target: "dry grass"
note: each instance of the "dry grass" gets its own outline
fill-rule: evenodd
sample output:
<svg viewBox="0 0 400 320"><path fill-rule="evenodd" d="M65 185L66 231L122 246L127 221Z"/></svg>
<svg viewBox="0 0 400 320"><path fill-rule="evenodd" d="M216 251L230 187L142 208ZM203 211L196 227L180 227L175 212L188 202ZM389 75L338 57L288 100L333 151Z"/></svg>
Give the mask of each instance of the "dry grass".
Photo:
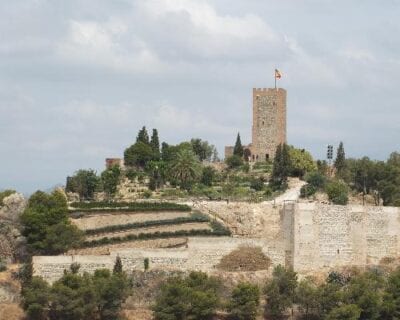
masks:
<svg viewBox="0 0 400 320"><path fill-rule="evenodd" d="M268 270L271 264L271 260L263 253L261 247L240 247L222 258L217 268L220 270L232 272L245 271L249 271Z"/></svg>
<svg viewBox="0 0 400 320"><path fill-rule="evenodd" d="M5 304L0 304L0 319L9 320L23 320L24 318L24 313L23 311L18 304L14 303L3 303Z"/></svg>

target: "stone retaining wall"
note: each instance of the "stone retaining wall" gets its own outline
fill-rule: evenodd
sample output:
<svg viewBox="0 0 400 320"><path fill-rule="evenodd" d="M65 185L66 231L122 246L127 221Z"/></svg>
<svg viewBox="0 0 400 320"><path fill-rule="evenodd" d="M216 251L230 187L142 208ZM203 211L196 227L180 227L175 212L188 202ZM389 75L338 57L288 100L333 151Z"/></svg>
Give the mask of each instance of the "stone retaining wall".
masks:
<svg viewBox="0 0 400 320"><path fill-rule="evenodd" d="M326 205L314 203L298 203L294 217L294 269L299 272L316 270L321 271L346 266L359 266L378 265L384 257L400 257L400 208L390 207L380 207L355 205L343 206Z"/></svg>
<svg viewBox="0 0 400 320"><path fill-rule="evenodd" d="M80 271L93 272L97 269L102 268L112 269L117 255L121 258L124 270L128 272L134 270L144 270L144 260L148 257L150 264L150 269L175 270L196 270L208 272L214 270L224 256L241 246L254 246L261 247L263 251L271 260L273 265L284 264L285 262L284 250L278 244L270 243L260 239L253 239L222 237L194 237L189 239L187 248L159 249L123 249L111 251L110 255L98 256L37 256L33 257L34 275L40 276L49 281L52 282L62 276L64 270L69 270L71 263L77 263L81 266Z"/></svg>

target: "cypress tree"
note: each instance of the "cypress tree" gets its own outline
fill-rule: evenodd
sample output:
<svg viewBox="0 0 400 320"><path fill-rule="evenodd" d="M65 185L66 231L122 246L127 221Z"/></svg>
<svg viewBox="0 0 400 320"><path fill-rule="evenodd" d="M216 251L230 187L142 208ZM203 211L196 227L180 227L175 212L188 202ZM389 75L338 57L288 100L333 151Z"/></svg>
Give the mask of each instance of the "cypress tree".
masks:
<svg viewBox="0 0 400 320"><path fill-rule="evenodd" d="M280 143L277 147L275 154L273 165L273 168L271 176L271 180L275 181L279 180L281 171L282 171L282 146Z"/></svg>
<svg viewBox="0 0 400 320"><path fill-rule="evenodd" d="M241 142L240 133L238 133L236 141L234 148L233 154L238 156L243 157L243 153L244 153L243 147Z"/></svg>
<svg viewBox="0 0 400 320"><path fill-rule="evenodd" d="M340 142L337 152L336 158L334 164L338 174L341 175L344 171L346 166L345 157L345 153L344 149L343 142Z"/></svg>
<svg viewBox="0 0 400 320"><path fill-rule="evenodd" d="M142 142L149 145L150 144L149 139L149 137L145 126L143 126L141 130L139 132L137 137L136 142Z"/></svg>
<svg viewBox="0 0 400 320"><path fill-rule="evenodd" d="M116 259L113 269L113 274L121 274L123 270L122 267L122 262L120 257L118 256L117 255Z"/></svg>
<svg viewBox="0 0 400 320"><path fill-rule="evenodd" d="M160 144L159 140L158 133L157 129L153 129L153 132L151 137L150 144L154 152L158 157L160 153Z"/></svg>

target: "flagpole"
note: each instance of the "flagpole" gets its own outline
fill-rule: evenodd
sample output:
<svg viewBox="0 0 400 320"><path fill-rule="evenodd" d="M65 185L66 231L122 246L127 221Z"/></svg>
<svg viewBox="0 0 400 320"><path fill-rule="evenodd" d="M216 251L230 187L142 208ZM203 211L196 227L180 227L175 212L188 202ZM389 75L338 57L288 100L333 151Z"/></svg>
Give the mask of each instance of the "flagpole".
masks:
<svg viewBox="0 0 400 320"><path fill-rule="evenodd" d="M275 89L277 89L276 80L276 70L274 73L275 87Z"/></svg>

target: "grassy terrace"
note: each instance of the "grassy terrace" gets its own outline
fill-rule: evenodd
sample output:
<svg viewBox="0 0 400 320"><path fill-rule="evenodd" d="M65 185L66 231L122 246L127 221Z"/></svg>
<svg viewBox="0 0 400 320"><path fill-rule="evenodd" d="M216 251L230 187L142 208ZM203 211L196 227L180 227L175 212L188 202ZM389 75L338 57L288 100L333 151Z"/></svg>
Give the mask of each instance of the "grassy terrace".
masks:
<svg viewBox="0 0 400 320"><path fill-rule="evenodd" d="M211 230L207 229L201 230L182 230L171 232L160 232L148 233L130 234L126 236L120 237L105 237L98 239L83 242L80 247L82 248L95 247L104 245L115 244L134 241L141 240L174 238L175 237L203 236L230 236L231 234L229 230L217 221L211 221L210 224Z"/></svg>
<svg viewBox="0 0 400 320"><path fill-rule="evenodd" d="M113 225L94 229L89 229L84 232L88 235L91 235L129 230L155 226L161 226L183 224L187 223L202 222L208 222L210 221L207 216L200 213L194 213L187 217L181 217L172 219L160 220L149 221L133 223L129 223L117 225Z"/></svg>

